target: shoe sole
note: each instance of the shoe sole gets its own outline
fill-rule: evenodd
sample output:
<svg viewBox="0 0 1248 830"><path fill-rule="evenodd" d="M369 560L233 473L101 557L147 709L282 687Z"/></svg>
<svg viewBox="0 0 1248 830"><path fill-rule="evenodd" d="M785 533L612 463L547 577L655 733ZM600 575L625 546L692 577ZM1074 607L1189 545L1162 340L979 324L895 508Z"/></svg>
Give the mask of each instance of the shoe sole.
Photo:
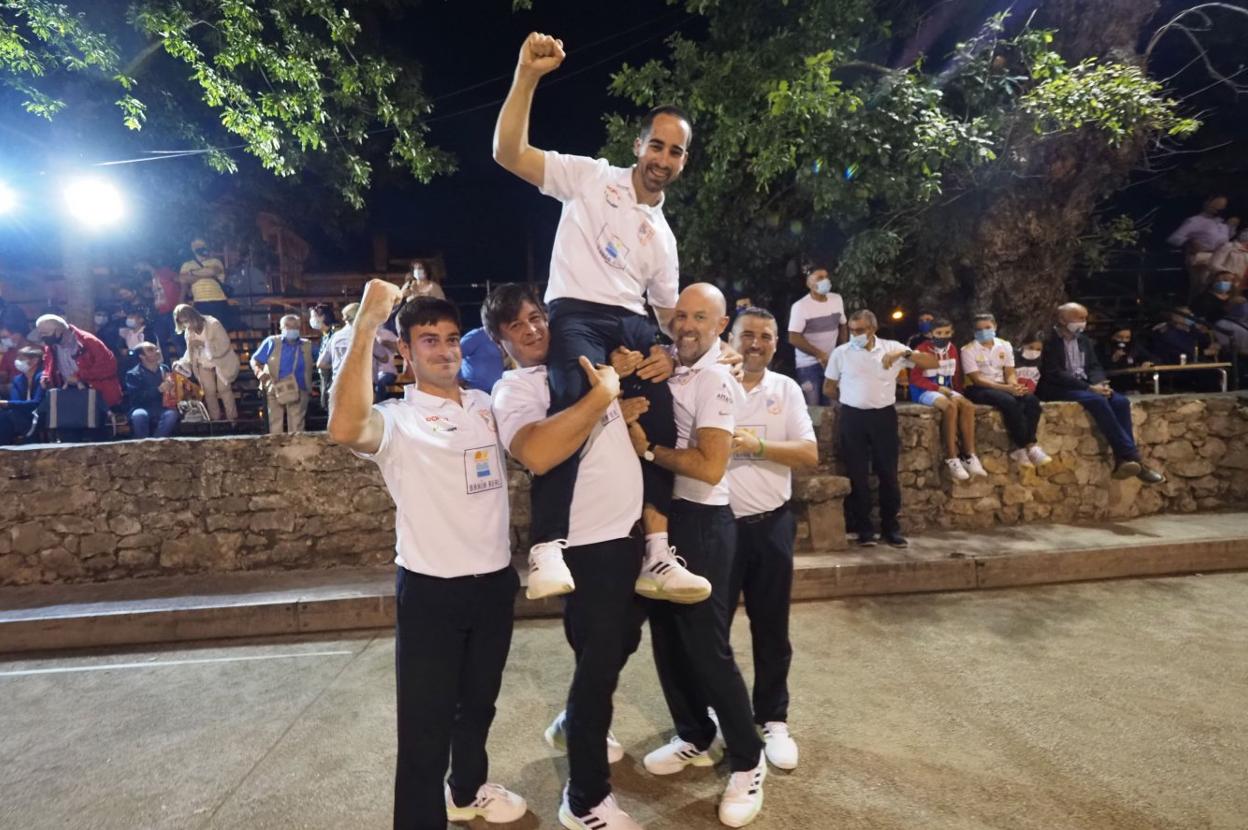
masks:
<svg viewBox="0 0 1248 830"><path fill-rule="evenodd" d="M1135 462L1127 462L1115 470L1112 476L1115 480L1123 480L1138 476L1141 471L1141 466Z"/></svg>
<svg viewBox="0 0 1248 830"><path fill-rule="evenodd" d="M558 819L560 824L568 830L587 830L587 826L572 815L565 805L561 804L558 813Z"/></svg>
<svg viewBox="0 0 1248 830"><path fill-rule="evenodd" d="M758 800L752 812L743 820L738 823L728 823L720 816L720 822L726 826L737 828L746 826L754 821L758 816L762 809L764 798L764 794L760 792Z"/></svg>
<svg viewBox="0 0 1248 830"><path fill-rule="evenodd" d="M505 824L517 822L529 812L526 804L525 810L514 817L489 819L484 811L471 808L447 807L447 820L451 822L469 822L478 818L492 824Z"/></svg>
<svg viewBox="0 0 1248 830"><path fill-rule="evenodd" d="M635 586L636 593L648 599L662 601L667 601L679 604L695 604L703 601L710 597L711 591L707 589L688 589L684 591L664 591L655 583L651 581L639 581Z"/></svg>
<svg viewBox="0 0 1248 830"><path fill-rule="evenodd" d="M690 760L681 762L681 766L670 770L658 771L652 768L643 761L643 766L647 772L657 776L663 776L676 774L682 771L689 766L700 767L709 767L714 766L714 760L707 755L701 755Z"/></svg>
<svg viewBox="0 0 1248 830"><path fill-rule="evenodd" d="M560 596L575 591L575 586L571 583L562 583L540 593L535 593L531 587L526 587L525 595L528 600L538 600L551 597Z"/></svg>

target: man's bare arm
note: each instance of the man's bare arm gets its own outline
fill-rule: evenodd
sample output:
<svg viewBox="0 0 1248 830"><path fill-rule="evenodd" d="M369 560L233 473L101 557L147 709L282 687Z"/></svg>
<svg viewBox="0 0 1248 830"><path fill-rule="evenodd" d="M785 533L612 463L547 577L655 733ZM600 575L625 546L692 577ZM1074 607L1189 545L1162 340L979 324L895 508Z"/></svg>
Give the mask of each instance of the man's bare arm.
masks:
<svg viewBox="0 0 1248 830"><path fill-rule="evenodd" d="M352 338L333 383L329 419L327 429L331 439L358 452L373 454L379 450L384 433L384 423L380 414L373 409L373 344L377 330L386 320L400 296L400 288L384 280L372 279L366 286L352 331Z"/></svg>
<svg viewBox="0 0 1248 830"><path fill-rule="evenodd" d="M522 45L511 88L500 112L493 140L493 158L504 168L537 187L542 187L545 177L545 155L528 143L529 120L534 92L541 77L559 66L565 58L562 41L543 34L531 33Z"/></svg>
<svg viewBox="0 0 1248 830"><path fill-rule="evenodd" d="M580 400L570 407L544 419L524 426L513 437L508 451L534 474L543 475L576 453L588 438L612 402L619 394L619 377L611 367L595 367L583 355L579 360L589 379L590 389Z"/></svg>

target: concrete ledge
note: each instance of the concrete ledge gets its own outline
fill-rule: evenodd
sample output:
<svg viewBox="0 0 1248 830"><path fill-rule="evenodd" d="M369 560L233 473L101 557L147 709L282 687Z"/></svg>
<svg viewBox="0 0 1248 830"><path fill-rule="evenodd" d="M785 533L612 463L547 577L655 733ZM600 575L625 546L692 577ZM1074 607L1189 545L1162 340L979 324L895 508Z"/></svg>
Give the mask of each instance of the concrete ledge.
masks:
<svg viewBox="0 0 1248 830"><path fill-rule="evenodd" d="M168 577L97 584L36 586L0 590L0 654L392 627L394 619L393 567L381 567L259 574L245 573L196 577ZM909 549L874 548L843 553L798 554L793 589L796 601L885 594L987 589L1078 581L1248 569L1248 513L1225 513L1194 516L1162 516L1098 526L1038 525L979 533L947 532L915 537ZM557 598L532 603L520 595L515 609L518 617L558 617L562 605Z"/></svg>

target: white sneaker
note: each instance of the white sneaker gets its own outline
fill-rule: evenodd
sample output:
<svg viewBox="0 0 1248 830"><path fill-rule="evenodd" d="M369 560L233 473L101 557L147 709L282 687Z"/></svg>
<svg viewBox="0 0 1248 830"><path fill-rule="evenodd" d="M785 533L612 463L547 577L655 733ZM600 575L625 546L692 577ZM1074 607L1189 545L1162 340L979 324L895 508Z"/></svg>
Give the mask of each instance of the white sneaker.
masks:
<svg viewBox="0 0 1248 830"><path fill-rule="evenodd" d="M466 822L479 817L490 823L507 823L517 821L527 813L527 803L522 797L497 784L487 783L479 788L475 799L469 806L459 807L454 804L449 785L445 785L445 796L448 822Z"/></svg>
<svg viewBox="0 0 1248 830"><path fill-rule="evenodd" d="M545 741L550 747L562 752L567 752L566 729L566 710L559 713L549 727L545 730L544 737ZM614 736L612 732L608 731L606 740L608 764L615 764L624 758L624 750L622 746Z"/></svg>
<svg viewBox="0 0 1248 830"><path fill-rule="evenodd" d="M700 751L692 744L683 740L677 735L667 744L647 754L643 760L643 765L648 772L655 775L669 775L679 772L688 766L704 767L713 766L713 761L708 752Z"/></svg>
<svg viewBox="0 0 1248 830"><path fill-rule="evenodd" d="M948 467L953 478L959 481L966 481L970 479L970 474L963 465L959 458L955 457L953 458L947 458L945 463Z"/></svg>
<svg viewBox="0 0 1248 830"><path fill-rule="evenodd" d="M750 823L758 816L763 804L763 784L767 770L763 754L760 753L759 763L754 769L742 772L733 772L719 805L718 814L721 823L730 827L742 827Z"/></svg>
<svg viewBox="0 0 1248 830"><path fill-rule="evenodd" d="M574 580L563 558L563 550L568 546L567 539L535 544L529 552L529 569L526 596L530 601L565 594L573 591L575 587Z"/></svg>
<svg viewBox="0 0 1248 830"><path fill-rule="evenodd" d="M1012 459L1021 467L1027 468L1034 467L1035 465L1027 449L1020 448L1011 452L1009 456Z"/></svg>
<svg viewBox="0 0 1248 830"><path fill-rule="evenodd" d="M566 784L558 814L560 824L569 830L643 830L641 826L619 807L613 795L609 795L601 802L590 810L587 815L579 817L573 814L569 806Z"/></svg>
<svg viewBox="0 0 1248 830"><path fill-rule="evenodd" d="M712 748L725 748L725 742L716 711L711 707L707 706L707 711L708 717L713 723L716 730L715 735L712 741Z"/></svg>
<svg viewBox="0 0 1248 830"><path fill-rule="evenodd" d="M980 460L977 455L971 453L963 462L965 468L972 476L987 477L988 473L984 468Z"/></svg>
<svg viewBox="0 0 1248 830"><path fill-rule="evenodd" d="M1034 445L1027 450L1028 457L1036 467L1041 467L1051 463L1052 459L1039 445Z"/></svg>
<svg viewBox="0 0 1248 830"><path fill-rule="evenodd" d="M711 593L711 586L708 580L689 571L684 560L675 554L675 547L671 547L662 553L654 554L648 551L643 559L642 568L635 585L635 592L650 599L669 601L682 604L693 604L707 599Z"/></svg>
<svg viewBox="0 0 1248 830"><path fill-rule="evenodd" d="M797 746L790 734L786 722L767 722L762 729L765 745L765 756L772 765L782 770L791 770L796 768L799 755Z"/></svg>

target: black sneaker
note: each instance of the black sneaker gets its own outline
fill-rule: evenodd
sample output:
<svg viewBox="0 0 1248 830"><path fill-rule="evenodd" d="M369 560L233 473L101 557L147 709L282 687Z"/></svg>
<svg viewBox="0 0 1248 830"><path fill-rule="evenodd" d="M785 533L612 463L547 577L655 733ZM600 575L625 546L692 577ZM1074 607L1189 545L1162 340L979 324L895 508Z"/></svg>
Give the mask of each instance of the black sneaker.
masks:
<svg viewBox="0 0 1248 830"><path fill-rule="evenodd" d="M872 533L860 533L857 537L857 543L858 547L873 547L877 546L877 541L876 536Z"/></svg>
<svg viewBox="0 0 1248 830"><path fill-rule="evenodd" d="M1165 476L1159 472L1146 467L1142 466L1140 471L1137 475L1137 478L1147 484L1154 485L1166 482Z"/></svg>
<svg viewBox="0 0 1248 830"><path fill-rule="evenodd" d="M1119 480L1126 479L1140 475L1142 471L1142 467L1139 462L1132 460L1123 460L1117 464L1112 474L1113 478Z"/></svg>
<svg viewBox="0 0 1248 830"><path fill-rule="evenodd" d="M907 548L909 544L908 540L898 531L892 531L883 533L883 538L891 547L898 548Z"/></svg>

